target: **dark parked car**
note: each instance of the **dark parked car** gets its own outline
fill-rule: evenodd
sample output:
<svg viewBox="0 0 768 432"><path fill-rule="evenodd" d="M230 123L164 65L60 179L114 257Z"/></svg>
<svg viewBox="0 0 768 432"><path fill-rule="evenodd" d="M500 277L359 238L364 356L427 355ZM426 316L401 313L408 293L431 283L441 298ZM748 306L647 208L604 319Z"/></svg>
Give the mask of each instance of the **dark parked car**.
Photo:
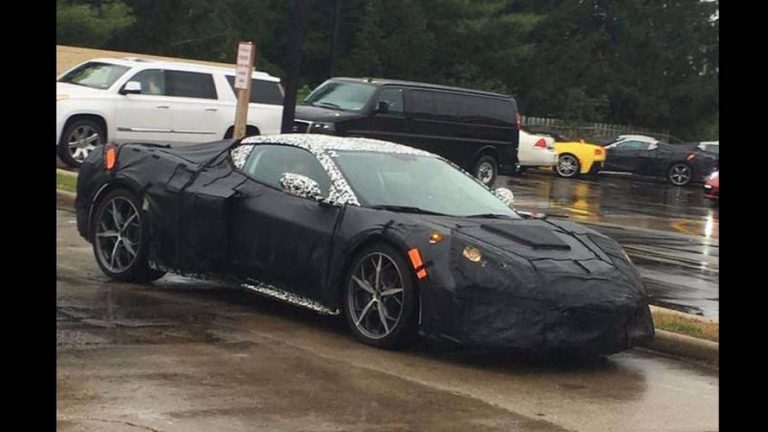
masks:
<svg viewBox="0 0 768 432"><path fill-rule="evenodd" d="M617 242L578 224L521 214L510 208L511 192L507 189L491 190L438 156L405 146L370 139L290 134L229 140L177 149L130 144L97 147L80 169L76 202L78 231L92 243L96 261L104 273L117 280L148 281L161 277L165 271L221 278L263 294L329 314L343 314L356 338L378 347L396 347L418 334L468 346L569 349L593 354L614 353L650 340L654 333L645 287L639 274Z"/></svg>
<svg viewBox="0 0 768 432"><path fill-rule="evenodd" d="M662 178L677 186L684 186L692 181L703 182L716 166L717 160L714 156L695 147L681 144L669 144L651 140L623 139L605 145L606 160L602 171L628 172L638 175Z"/></svg>
<svg viewBox="0 0 768 432"><path fill-rule="evenodd" d="M342 136L356 136L382 139L422 149L443 156L474 175L486 184L491 185L498 174L514 174L517 168L520 120L515 99L509 96L479 91L421 83L379 79L333 78L323 83L308 95L304 104L296 108L295 132L321 133Z"/></svg>

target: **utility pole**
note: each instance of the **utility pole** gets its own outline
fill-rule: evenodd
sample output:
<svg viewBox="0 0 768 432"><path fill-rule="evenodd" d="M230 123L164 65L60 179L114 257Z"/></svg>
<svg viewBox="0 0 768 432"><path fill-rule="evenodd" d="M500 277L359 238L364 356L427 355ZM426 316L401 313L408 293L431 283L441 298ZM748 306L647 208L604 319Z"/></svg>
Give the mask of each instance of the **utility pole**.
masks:
<svg viewBox="0 0 768 432"><path fill-rule="evenodd" d="M335 9L333 17L332 28L332 34L330 48L330 64L329 77L335 77L335 71L337 51L337 47L338 31L340 14L341 0L335 0Z"/></svg>
<svg viewBox="0 0 768 432"><path fill-rule="evenodd" d="M306 12L307 0L293 0L291 37L289 46L290 60L285 83L285 97L283 107L283 111L281 129L281 133L288 133L292 132L295 115L295 111L297 88L297 84L301 61L306 22Z"/></svg>

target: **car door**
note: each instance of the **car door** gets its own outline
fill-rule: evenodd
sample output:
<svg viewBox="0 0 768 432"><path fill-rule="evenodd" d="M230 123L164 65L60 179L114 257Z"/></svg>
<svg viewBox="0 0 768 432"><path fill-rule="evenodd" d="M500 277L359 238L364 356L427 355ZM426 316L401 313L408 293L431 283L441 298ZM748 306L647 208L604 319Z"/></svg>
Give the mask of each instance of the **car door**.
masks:
<svg viewBox="0 0 768 432"><path fill-rule="evenodd" d="M638 171L646 163L648 158L647 149L651 143L633 140L628 140L606 146L606 159L604 167L604 171L611 171L628 172L633 173Z"/></svg>
<svg viewBox="0 0 768 432"><path fill-rule="evenodd" d="M317 181L323 193L327 196L332 182L315 157L304 149L282 145L258 144L246 160L242 169L249 179L237 188L238 198L233 201L230 235L235 270L243 276L264 282L305 297L318 299L322 292L330 265L334 231L342 208L292 195L282 191L279 181L283 173L290 172L307 176Z"/></svg>
<svg viewBox="0 0 768 432"><path fill-rule="evenodd" d="M411 135L411 121L406 117L404 109L404 89L390 86L383 86L374 97L370 114L364 117L347 121L345 125L347 135L356 135L389 141L413 146L414 141ZM382 102L387 105L386 111L376 110Z"/></svg>
<svg viewBox="0 0 768 432"><path fill-rule="evenodd" d="M214 141L220 137L220 110L223 111L223 103L219 101L215 84L211 73L195 72L175 70L165 70L165 77L166 91L171 119L171 127L172 131L170 140L173 145L182 145Z"/></svg>
<svg viewBox="0 0 768 432"><path fill-rule="evenodd" d="M168 99L164 71L160 69L147 69L138 72L132 77L127 82L136 81L140 83L142 89L141 94L125 94L115 102L114 113L116 132L112 139L119 142L142 142L167 143L171 141L172 128L171 123L170 105Z"/></svg>

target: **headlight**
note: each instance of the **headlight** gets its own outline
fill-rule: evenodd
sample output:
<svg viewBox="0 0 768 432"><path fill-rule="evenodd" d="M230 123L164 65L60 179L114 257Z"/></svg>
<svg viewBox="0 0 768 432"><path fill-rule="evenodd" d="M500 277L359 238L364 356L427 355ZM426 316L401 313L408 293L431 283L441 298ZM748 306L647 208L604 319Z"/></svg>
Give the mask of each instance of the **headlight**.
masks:
<svg viewBox="0 0 768 432"><path fill-rule="evenodd" d="M68 99L69 97L69 95L65 94L57 94L57 102L63 100Z"/></svg>
<svg viewBox="0 0 768 432"><path fill-rule="evenodd" d="M478 262L482 259L482 255L479 249L475 247L470 246L466 246L462 253L463 257L464 257L470 261L474 262Z"/></svg>
<svg viewBox="0 0 768 432"><path fill-rule="evenodd" d="M310 133L323 133L327 134L331 133L331 134L335 132L335 123L319 122L314 122L310 127L307 132Z"/></svg>

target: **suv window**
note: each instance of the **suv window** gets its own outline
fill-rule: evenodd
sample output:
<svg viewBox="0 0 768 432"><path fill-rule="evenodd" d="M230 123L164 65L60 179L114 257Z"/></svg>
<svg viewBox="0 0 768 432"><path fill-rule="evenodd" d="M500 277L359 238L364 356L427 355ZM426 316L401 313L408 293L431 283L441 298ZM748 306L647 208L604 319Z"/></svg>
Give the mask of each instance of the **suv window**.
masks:
<svg viewBox="0 0 768 432"><path fill-rule="evenodd" d="M324 196L328 195L331 183L330 179L314 155L303 149L291 146L265 144L267 145L255 145L243 167L244 172L256 180L280 190L280 177L285 173L291 173L300 174L315 180L318 184Z"/></svg>
<svg viewBox="0 0 768 432"><path fill-rule="evenodd" d="M148 95L165 95L165 76L163 71L158 69L148 69L139 72L128 81L138 81L141 85L142 90L141 94Z"/></svg>
<svg viewBox="0 0 768 432"><path fill-rule="evenodd" d="M256 103L276 105L283 105L283 95L278 82L269 81L256 79L252 79L251 86L250 103ZM236 90L234 87L235 77L227 74L226 78L236 96L237 94Z"/></svg>
<svg viewBox="0 0 768 432"><path fill-rule="evenodd" d="M381 92L378 98L377 104L378 106L378 102L387 102L389 109L389 113L399 114L403 113L403 90L398 88L384 87Z"/></svg>
<svg viewBox="0 0 768 432"><path fill-rule="evenodd" d="M165 70L165 74L167 95L170 96L209 99L217 99L217 94L212 75L208 73Z"/></svg>

